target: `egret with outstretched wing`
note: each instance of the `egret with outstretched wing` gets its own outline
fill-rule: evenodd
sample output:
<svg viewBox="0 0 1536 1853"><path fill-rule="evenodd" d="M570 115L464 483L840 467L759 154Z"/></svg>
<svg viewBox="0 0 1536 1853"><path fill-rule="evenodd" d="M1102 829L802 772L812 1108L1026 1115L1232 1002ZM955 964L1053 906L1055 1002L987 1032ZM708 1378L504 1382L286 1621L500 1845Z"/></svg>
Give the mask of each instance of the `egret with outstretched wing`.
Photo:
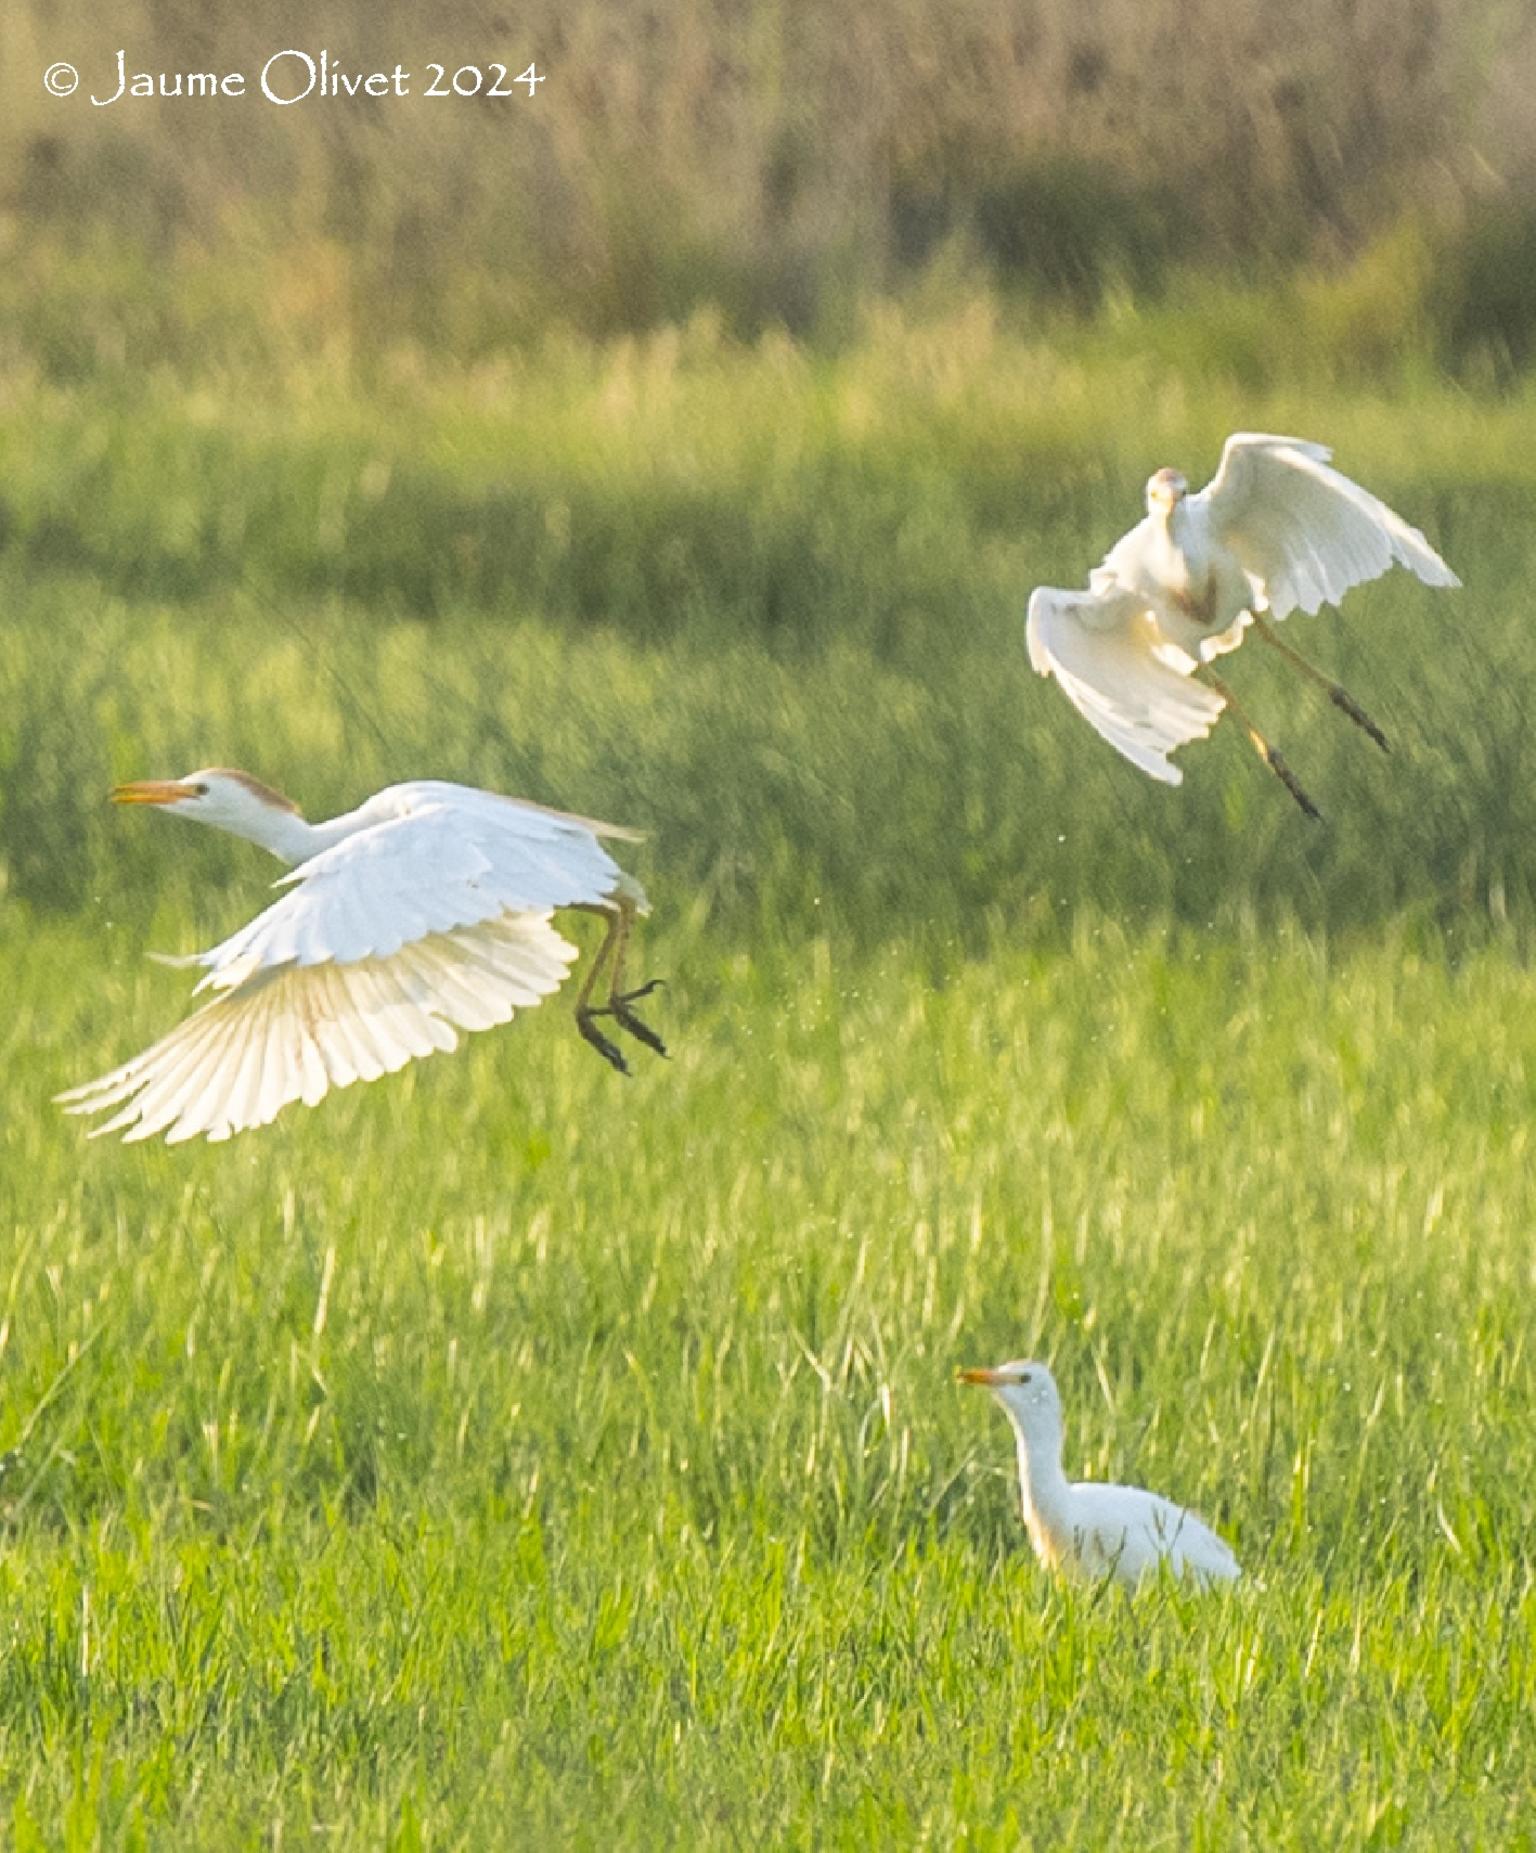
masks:
<svg viewBox="0 0 1536 1853"><path fill-rule="evenodd" d="M1324 687L1335 704L1385 749L1387 739L1351 695L1291 649L1274 631L1272 621L1339 601L1347 591L1400 563L1432 587L1461 583L1426 538L1370 493L1330 466L1328 448L1299 439L1240 432L1228 438L1217 474L1202 492L1190 496L1185 478L1173 469L1158 470L1147 483L1147 516L1112 548L1083 591L1038 587L1029 601L1027 635L1032 664L1041 675L1054 676L1085 718L1126 757L1155 779L1178 784L1183 774L1167 755L1208 733L1225 708L1243 723L1255 747L1310 816L1319 812L1284 761L1238 706L1230 690L1208 666L1215 657L1238 646L1250 625L1304 674Z"/></svg>
<svg viewBox="0 0 1536 1853"><path fill-rule="evenodd" d="M314 1106L329 1090L398 1070L410 1059L457 1047L458 1032L491 1029L558 990L578 952L551 924L556 909L576 908L604 916L608 929L577 998L576 1019L581 1035L622 1073L628 1064L594 1019L606 1017L660 1055L665 1046L632 1009L656 984L623 990L624 953L633 919L649 910L642 888L611 859L600 838L637 838L632 831L452 783L424 780L388 787L348 814L309 824L289 800L246 773L215 767L178 780L141 781L117 787L115 802L154 805L253 841L289 865L281 897L226 941L179 963L205 968L198 989L214 997L162 1040L112 1073L58 1097L72 1113L119 1109L96 1133L122 1131L129 1142L163 1134L172 1143L204 1135L214 1141L266 1123L295 1099ZM603 971L609 975L606 1003L590 1002Z"/></svg>

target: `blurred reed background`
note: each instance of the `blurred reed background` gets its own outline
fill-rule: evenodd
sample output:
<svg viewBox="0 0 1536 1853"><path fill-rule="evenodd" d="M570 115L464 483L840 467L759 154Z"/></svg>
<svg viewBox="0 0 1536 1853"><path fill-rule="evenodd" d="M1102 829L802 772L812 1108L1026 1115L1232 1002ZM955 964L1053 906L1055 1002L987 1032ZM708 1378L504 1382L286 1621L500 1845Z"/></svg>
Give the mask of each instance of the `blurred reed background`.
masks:
<svg viewBox="0 0 1536 1853"><path fill-rule="evenodd" d="M714 310L732 334L846 339L869 300L930 289L996 292L1020 308L1088 313L1177 291L1191 272L1268 285L1294 271L1355 283L1335 309L1343 360L1370 361L1373 287L1409 291L1398 319L1444 363L1505 369L1526 359L1536 321L1534 296L1536 16L1503 0L952 0L715 0L533 0L525 6L361 4L214 12L196 0L124 0L107 19L77 0L16 0L3 19L7 346L66 376L116 364L179 363L268 341L279 355L310 346L343 363L406 340L467 359L563 326L599 339ZM87 104L121 45L132 70L246 72L285 45L329 53L350 72L404 63L416 77L412 99L314 98L282 110L257 98ZM427 59L546 71L536 102L423 98ZM87 80L68 101L44 93L41 70L68 56Z"/></svg>

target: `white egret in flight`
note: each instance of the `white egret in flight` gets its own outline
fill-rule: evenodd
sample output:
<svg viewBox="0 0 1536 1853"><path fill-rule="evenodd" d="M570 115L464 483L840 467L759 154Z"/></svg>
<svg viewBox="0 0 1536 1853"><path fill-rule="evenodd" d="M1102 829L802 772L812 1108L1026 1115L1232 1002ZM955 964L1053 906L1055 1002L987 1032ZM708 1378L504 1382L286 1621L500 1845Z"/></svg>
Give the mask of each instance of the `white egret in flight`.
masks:
<svg viewBox="0 0 1536 1853"><path fill-rule="evenodd" d="M1237 647L1250 624L1384 749L1386 737L1347 692L1280 640L1270 621L1339 601L1347 590L1402 564L1431 586L1457 586L1460 580L1423 537L1374 496L1330 466L1328 448L1296 438L1240 433L1227 438L1218 472L1204 490L1192 496L1181 473L1161 468L1146 484L1147 517L1117 542L1081 592L1040 586L1028 602L1027 639L1032 665L1042 676L1054 676L1067 696L1100 734L1143 771L1166 783L1179 783L1183 773L1167 757L1177 747L1208 734L1225 707L1242 722L1255 748L1310 816L1321 815L1281 758L1208 666L1212 658Z"/></svg>
<svg viewBox="0 0 1536 1853"><path fill-rule="evenodd" d="M594 1021L604 1016L660 1055L665 1045L631 1008L659 982L623 989L626 942L635 916L650 911L642 888L611 859L599 838L636 840L639 833L449 782L420 781L390 786L347 814L312 825L287 798L243 772L215 767L184 778L120 784L111 795L117 803L154 805L252 841L293 867L276 885L287 891L240 931L206 952L168 962L206 968L198 988L214 997L163 1039L115 1071L58 1097L72 1113L119 1109L96 1133L122 1131L129 1142L165 1133L170 1144L205 1134L212 1141L267 1123L292 1100L314 1106L330 1089L392 1073L414 1058L457 1047L457 1032L489 1029L558 990L578 952L551 924L555 909L574 908L603 915L608 928L576 1001L578 1030L617 1070L628 1073L625 1058ZM591 994L606 968L607 1002L594 1006Z"/></svg>
<svg viewBox="0 0 1536 1853"><path fill-rule="evenodd" d="M1178 1579L1188 1578L1201 1585L1236 1580L1242 1572L1227 1544L1191 1512L1152 1492L1110 1483L1070 1483L1062 1469L1063 1423L1059 1392L1049 1369L1034 1361L1013 1361L995 1368L961 1369L959 1379L991 1388L1015 1429L1024 1521L1037 1558L1048 1570L1087 1581L1112 1577L1132 1587L1164 1565Z"/></svg>

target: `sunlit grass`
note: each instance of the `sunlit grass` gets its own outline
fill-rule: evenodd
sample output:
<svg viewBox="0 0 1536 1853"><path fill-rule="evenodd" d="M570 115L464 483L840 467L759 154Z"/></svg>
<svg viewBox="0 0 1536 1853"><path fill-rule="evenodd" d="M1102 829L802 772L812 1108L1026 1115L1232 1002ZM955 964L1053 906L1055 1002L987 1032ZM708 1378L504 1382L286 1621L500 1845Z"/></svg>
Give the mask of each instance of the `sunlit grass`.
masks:
<svg viewBox="0 0 1536 1853"><path fill-rule="evenodd" d="M0 1063L0 1429L5 1629L0 1774L16 1845L1136 1845L1516 1845L1536 1803L1532 1320L1531 679L1528 408L1431 390L1388 398L1191 391L1108 348L1090 368L1018 343L981 312L941 331L883 322L837 360L692 332L604 352L569 344L498 371L402 377L387 404L351 379L171 382L115 400L19 381L0 431L7 514L0 669ZM578 1041L564 1004L222 1148L94 1145L47 1098L131 1054L184 1010L188 980L142 957L207 944L258 905L274 867L249 847L103 803L110 780L245 763L324 816L390 779L433 773L490 785L648 828L625 857L657 902L636 954L673 1054L621 1082ZM1181 791L1143 781L1027 670L1020 617L1034 578L1076 579L1133 515L1153 464L1208 465L1228 426L1269 424L1325 439L1441 544L1468 584L1443 598L1398 577L1293 633L1380 713L1398 749L1384 759L1300 685L1244 651L1231 668L1330 816L1312 827L1234 737L1192 751ZM1232 1600L1048 1589L1023 1548L1003 1419L951 1371L1027 1350L1049 1354L1066 1389L1071 1466L1157 1486L1216 1520L1253 1574Z"/></svg>
<svg viewBox="0 0 1536 1853"><path fill-rule="evenodd" d="M11 930L4 1173L16 1243L4 1309L7 1554L4 1781L47 1845L79 1832L216 1845L228 1831L365 1845L416 1822L429 1842L525 1829L577 1843L731 1842L746 1831L786 1844L1131 1837L1142 1844L1362 1844L1381 1819L1399 1844L1506 1838L1530 1804L1536 1625L1530 1566L1531 1078L1536 1049L1523 972L1495 947L1455 969L1394 943L1333 960L1291 935L1200 946L1097 929L1050 957L1006 939L940 973L900 948L853 960L787 929L734 952L663 920L646 964L665 973L673 1060L623 1084L583 1049L558 1009L223 1149L87 1147L40 1103L50 1087L108 1063L177 1003L171 975L122 967L105 935ZM1218 1519L1254 1577L1231 1602L1048 1591L1022 1546L1002 1417L950 1379L956 1363L1046 1351L1065 1382L1073 1464L1169 1489ZM104 1012L92 959L121 973Z"/></svg>

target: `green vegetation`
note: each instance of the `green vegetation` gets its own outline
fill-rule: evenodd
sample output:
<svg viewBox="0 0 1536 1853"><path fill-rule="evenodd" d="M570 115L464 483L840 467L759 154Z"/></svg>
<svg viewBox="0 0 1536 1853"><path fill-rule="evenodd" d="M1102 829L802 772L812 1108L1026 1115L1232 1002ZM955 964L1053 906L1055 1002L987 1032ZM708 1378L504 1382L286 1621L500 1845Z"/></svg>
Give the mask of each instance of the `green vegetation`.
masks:
<svg viewBox="0 0 1536 1853"><path fill-rule="evenodd" d="M402 0L333 0L321 11L264 8L210 22L203 0L117 0L106 14L46 0L14 0L0 26L0 153L20 227L0 295L100 242L122 272L129 242L157 282L116 304L128 341L163 307L166 280L187 263L203 273L175 310L283 325L330 297L332 337L368 344L410 338L434 352L487 353L563 324L596 336L647 330L709 307L741 336L778 326L820 340L845 338L867 300L946 278L1000 290L1035 313L1159 298L1196 270L1279 280L1298 265L1331 271L1401 225L1430 238L1446 333L1460 353L1529 354L1536 321L1529 284L1536 149L1529 124L1536 44L1529 8L1503 0L1074 0L718 0L532 0L503 14L451 0L427 18ZM263 103L256 74L281 46L323 50L347 73L408 68L408 98ZM119 47L131 72L243 72L253 94L238 101L88 102L113 91ZM546 72L536 99L428 99L432 60ZM63 56L80 67L83 87L68 100L48 96L39 75Z"/></svg>
<svg viewBox="0 0 1536 1853"><path fill-rule="evenodd" d="M0 1322L7 1626L0 1761L16 1845L824 1844L1507 1845L1536 1806L1536 1608L1529 1553L1533 1020L1529 993L1528 407L1427 388L1388 397L1291 386L1255 399L1101 348L1088 363L1019 342L981 315L932 326L886 318L841 360L691 332L401 380L392 398L295 369L266 394L191 380L17 386L5 428L4 903L6 1296ZM435 771L650 825L634 863L659 903L643 944L675 1055L624 1085L579 1043L558 1003L469 1048L223 1148L89 1146L45 1098L136 1049L182 1009L185 981L141 956L205 943L256 904L265 866L248 847L103 805L108 781L245 762L325 812L392 777ZM1034 576L1073 576L1127 520L1152 463L1205 464L1237 421L1317 433L1442 542L1469 582L1453 599L1390 579L1305 633L1389 722L1400 749L1385 761L1304 688L1244 652L1232 669L1331 812L1310 828L1235 737L1195 752L1179 793L1140 780L1026 668L1019 611ZM1003 1419L950 1370L1024 1349L1050 1353L1068 1393L1072 1461L1182 1494L1219 1521L1257 1577L1231 1603L1050 1591L1024 1551Z"/></svg>
<svg viewBox="0 0 1536 1853"><path fill-rule="evenodd" d="M56 56L105 67L104 27L26 0L4 15L0 300L0 1230L0 1838L24 1847L772 1847L1499 1848L1529 1844L1536 1807L1532 948L1536 807L1529 590L1535 578L1528 24L1499 0L1010 5L540 4L425 45L416 7L335 8L324 37L352 66L439 54L548 63L541 112L213 113L193 117L50 100L34 78ZM47 1098L134 1053L184 1009L188 982L143 957L208 944L258 905L271 868L252 848L104 804L110 781L243 763L325 815L396 777L457 777L647 827L630 861L657 903L636 955L674 1054L623 1083L577 1040L563 1004L223 1148L93 1145ZM1165 462L1201 478L1234 427L1304 433L1425 529L1467 580L1450 596L1395 575L1292 633L1387 725L1387 759L1276 663L1244 650L1229 672L1329 815L1312 827L1226 727L1169 792L1124 765L1027 666L1021 616L1032 583L1081 581ZM1004 1418L951 1371L1027 1350L1050 1356L1068 1399L1070 1465L1185 1497L1220 1525L1253 1575L1230 1599L1049 1588L1026 1553ZM176 0L124 0L109 34L159 68L256 67L274 29Z"/></svg>
<svg viewBox="0 0 1536 1853"><path fill-rule="evenodd" d="M828 360L774 338L743 350L704 325L606 349L555 343L499 364L365 385L297 368L266 386L252 374L19 385L0 442L6 535L0 591L18 647L0 670L0 840L13 898L64 909L96 895L120 918L142 917L154 850L98 802L109 780L220 760L250 762L320 811L401 775L455 774L647 823L674 893L703 894L727 939L816 917L867 946L914 933L939 950L983 944L995 925L1060 943L1084 906L1130 921L1223 926L1252 916L1350 932L1397 918L1462 934L1528 916L1536 786L1529 774L1529 628L1520 589L1532 576L1530 394L1493 401L1431 385L1389 396L1303 382L1256 392L1086 339L1082 356L1022 342L982 308L932 324L880 317L856 351ZM1023 601L1036 579L1073 584L1137 512L1149 468L1174 459L1198 477L1235 426L1326 434L1346 467L1423 525L1469 581L1450 598L1399 575L1362 590L1299 640L1356 686L1400 745L1383 759L1291 675L1246 651L1233 672L1331 817L1328 830L1300 831L1235 730L1195 754L1178 797L1132 774L1028 670L1021 643ZM233 874L238 854L201 844L180 849Z"/></svg>
<svg viewBox="0 0 1536 1853"><path fill-rule="evenodd" d="M1288 933L1184 941L1084 924L1066 957L1001 934L985 958L935 971L898 939L877 960L852 959L798 916L726 943L657 867L665 907L646 964L666 973L675 1061L621 1086L555 1010L227 1148L88 1148L38 1104L51 1085L109 1061L172 1009L177 981L138 962L139 931L7 923L6 1188L18 1229L4 1305L7 1531L1 1759L17 1844L706 1845L1074 1844L1515 1845L1535 1803L1536 1607L1530 1564L1531 1017L1526 974L1496 949L1451 968L1394 940L1338 958ZM1263 1584L1214 1601L1049 1590L1024 1551L1003 1417L950 1371L1026 1347L1050 1350L1067 1386L1073 1461L1179 1492L1219 1520ZM179 892L188 843L154 826L156 873ZM177 938L185 901L166 907L153 938Z"/></svg>

